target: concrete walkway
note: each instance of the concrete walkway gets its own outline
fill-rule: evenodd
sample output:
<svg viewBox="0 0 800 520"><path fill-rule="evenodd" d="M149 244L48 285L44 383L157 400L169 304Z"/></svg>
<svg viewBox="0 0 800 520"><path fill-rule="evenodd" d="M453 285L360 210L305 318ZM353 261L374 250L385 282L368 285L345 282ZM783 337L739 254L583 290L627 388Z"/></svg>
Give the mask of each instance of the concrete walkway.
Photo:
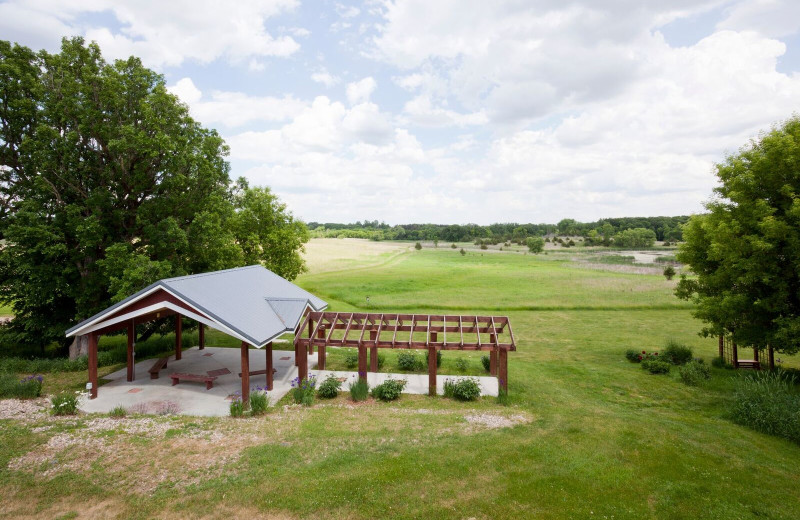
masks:
<svg viewBox="0 0 800 520"><path fill-rule="evenodd" d="M368 372L367 381L371 389L388 379L407 380L403 393L428 395L428 374L386 373L374 373ZM345 379L341 390L348 391L349 383L356 380L357 372L315 370L310 372L317 376L318 384L331 373L336 377ZM498 380L494 377L474 377L478 380L481 390L481 396L498 396ZM437 375L437 395L443 395L444 383L446 379L457 380L462 379L469 376L445 375Z"/></svg>

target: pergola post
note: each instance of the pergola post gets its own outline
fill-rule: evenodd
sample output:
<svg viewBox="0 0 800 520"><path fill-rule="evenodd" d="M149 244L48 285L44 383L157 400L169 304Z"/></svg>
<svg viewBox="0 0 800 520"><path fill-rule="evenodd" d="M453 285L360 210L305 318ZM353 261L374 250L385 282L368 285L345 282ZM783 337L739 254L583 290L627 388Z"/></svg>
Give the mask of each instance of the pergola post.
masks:
<svg viewBox="0 0 800 520"><path fill-rule="evenodd" d="M378 372L378 348L376 344L370 348L370 365L369 372ZM377 335L377 331L370 331L370 341L376 341Z"/></svg>
<svg viewBox="0 0 800 520"><path fill-rule="evenodd" d="M176 314L175 321L175 360L181 360L182 354L182 317L180 314Z"/></svg>
<svg viewBox="0 0 800 520"><path fill-rule="evenodd" d="M96 332L90 332L88 335L88 375L91 386L90 393L90 399L94 399L97 397L98 387L98 338Z"/></svg>
<svg viewBox="0 0 800 520"><path fill-rule="evenodd" d="M718 346L719 356L720 358L724 358L724 337L721 333L718 340Z"/></svg>
<svg viewBox="0 0 800 520"><path fill-rule="evenodd" d="M437 352L435 347L429 345L428 350L428 361L429 383L429 396L436 396L437 392ZM430 335L431 342L436 342L438 338L437 332L431 332Z"/></svg>
<svg viewBox="0 0 800 520"><path fill-rule="evenodd" d="M127 354L126 359L127 375L126 380L131 383L134 379L134 353L135 331L135 324L133 318L127 328Z"/></svg>
<svg viewBox="0 0 800 520"><path fill-rule="evenodd" d="M307 348L305 343L301 341L297 345L297 355L296 359L298 370L298 380L301 382L307 378L308 374L308 363Z"/></svg>
<svg viewBox="0 0 800 520"><path fill-rule="evenodd" d="M266 357L266 387L268 391L273 391L273 355L272 342L268 342L265 347Z"/></svg>
<svg viewBox="0 0 800 520"><path fill-rule="evenodd" d="M324 370L326 361L326 346L323 344L318 347L318 361L317 370ZM326 336L325 332L324 327L321 326L318 331L317 335L318 339L322 339L324 340Z"/></svg>
<svg viewBox="0 0 800 520"><path fill-rule="evenodd" d="M508 377L507 350L501 348L498 352L498 376L499 388L506 392L508 391Z"/></svg>
<svg viewBox="0 0 800 520"><path fill-rule="evenodd" d="M362 345L358 345L358 373L359 379L363 379L366 380L367 372L367 356L366 347Z"/></svg>
<svg viewBox="0 0 800 520"><path fill-rule="evenodd" d="M754 360L755 364L758 364L759 362L759 349L756 347L754 347L753 350Z"/></svg>
<svg viewBox="0 0 800 520"><path fill-rule="evenodd" d="M199 323L199 350L203 350L205 347L205 326L203 323Z"/></svg>
<svg viewBox="0 0 800 520"><path fill-rule="evenodd" d="M732 344L732 358L734 368L737 369L739 368L738 357L738 349L737 345L734 341Z"/></svg>
<svg viewBox="0 0 800 520"><path fill-rule="evenodd" d="M768 346L768 350L769 368L771 371L775 369L774 358L774 351L772 346Z"/></svg>
<svg viewBox="0 0 800 520"><path fill-rule="evenodd" d="M241 381L242 389L241 393L242 403L246 409L249 405L249 394L250 386L249 377L250 373L249 362L249 347L248 343L243 341L241 344Z"/></svg>
<svg viewBox="0 0 800 520"><path fill-rule="evenodd" d="M493 348L489 353L490 361L490 369L489 371L491 376L497 376L497 364L498 360L497 349ZM495 344L495 335L490 333L490 343Z"/></svg>

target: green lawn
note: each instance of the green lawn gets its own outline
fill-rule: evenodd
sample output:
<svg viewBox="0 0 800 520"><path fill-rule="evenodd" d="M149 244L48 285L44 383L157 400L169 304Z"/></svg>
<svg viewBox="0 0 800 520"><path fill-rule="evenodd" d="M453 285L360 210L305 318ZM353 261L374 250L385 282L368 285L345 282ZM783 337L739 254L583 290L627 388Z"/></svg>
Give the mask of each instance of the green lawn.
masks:
<svg viewBox="0 0 800 520"><path fill-rule="evenodd" d="M499 406L490 398L469 405L425 396L404 396L395 404L369 403L352 407L344 396L308 409L278 409L265 417L242 420L169 417L152 419L151 431L136 433L137 418L100 429L102 418L84 417L63 422L0 420L0 469L0 485L1 517L39 516L153 518L237 517L300 518L599 518L630 519L653 518L797 518L800 502L800 446L735 425L724 416L736 373L715 368L712 381L702 388L684 386L676 374L650 376L622 356L626 348L655 350L669 337L689 344L708 361L716 352L716 341L696 336L700 325L671 293L673 285L660 276L630 275L578 268L564 258L498 253L460 255L450 250L425 250L374 268L305 275L298 283L330 302L332 310L445 311L508 314L514 328L519 350L509 355L510 407ZM519 424L510 428L486 429L466 421L475 412L515 419ZM47 443L58 435L85 440L54 454ZM469 357L471 373L481 373L478 353L448 353L444 355ZM343 352L331 348L331 363L343 363ZM210 334L210 341L223 346L229 343Z"/></svg>

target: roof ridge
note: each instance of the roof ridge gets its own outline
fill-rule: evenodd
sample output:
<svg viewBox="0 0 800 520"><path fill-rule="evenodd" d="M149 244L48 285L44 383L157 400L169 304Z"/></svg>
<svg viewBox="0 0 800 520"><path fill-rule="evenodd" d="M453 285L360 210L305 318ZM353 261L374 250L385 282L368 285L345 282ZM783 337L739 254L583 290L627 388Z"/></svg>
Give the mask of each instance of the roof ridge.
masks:
<svg viewBox="0 0 800 520"><path fill-rule="evenodd" d="M244 266L215 271L199 273L192 274L169 278L165 278L158 281L161 282L168 282L181 280L191 278L198 278L206 276L212 276L235 271L257 268L259 267L263 269L268 270L263 266L259 264L253 264L255 265Z"/></svg>

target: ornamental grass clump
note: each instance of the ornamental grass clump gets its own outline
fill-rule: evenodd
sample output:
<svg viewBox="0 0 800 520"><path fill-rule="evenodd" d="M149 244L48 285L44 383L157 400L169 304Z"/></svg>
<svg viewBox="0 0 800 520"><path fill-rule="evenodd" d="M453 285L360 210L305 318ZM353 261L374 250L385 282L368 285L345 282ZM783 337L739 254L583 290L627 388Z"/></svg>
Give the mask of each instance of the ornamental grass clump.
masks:
<svg viewBox="0 0 800 520"><path fill-rule="evenodd" d="M306 379L300 380L297 378L293 379L291 383L292 387L292 393L295 403L305 406L311 406L313 403L316 390L316 376L312 375Z"/></svg>
<svg viewBox="0 0 800 520"><path fill-rule="evenodd" d="M787 373L779 372L759 372L740 377L736 385L733 402L730 412L732 419L737 423L761 432L782 437L800 444L800 395L796 387L796 379Z"/></svg>
<svg viewBox="0 0 800 520"><path fill-rule="evenodd" d="M257 386L255 391L251 392L249 396L250 413L254 416L262 415L266 414L269 409L269 400L266 387Z"/></svg>
<svg viewBox="0 0 800 520"><path fill-rule="evenodd" d="M79 390L72 393L66 392L65 391L51 397L51 413L56 416L71 415L77 414L79 396L82 394Z"/></svg>
<svg viewBox="0 0 800 520"><path fill-rule="evenodd" d="M372 390L372 396L378 400L387 401L395 400L399 398L407 382L408 381L402 380L389 379L376 386Z"/></svg>
<svg viewBox="0 0 800 520"><path fill-rule="evenodd" d="M420 357L412 352L400 352L397 357L398 369L406 371L419 371L424 368L424 364Z"/></svg>
<svg viewBox="0 0 800 520"><path fill-rule="evenodd" d="M490 372L491 364L490 357L487 355L485 355L481 357L481 362L483 367L486 372Z"/></svg>
<svg viewBox="0 0 800 520"><path fill-rule="evenodd" d="M122 418L126 417L128 413L126 408L120 405L119 405L115 407L109 412L109 416L113 418Z"/></svg>
<svg viewBox="0 0 800 520"><path fill-rule="evenodd" d="M245 407L240 392L237 391L235 394L233 394L229 408L230 416L236 418L244 416L245 411Z"/></svg>
<svg viewBox="0 0 800 520"><path fill-rule="evenodd" d="M345 354L345 364L348 369L352 369L357 367L358 363L358 353L351 350Z"/></svg>
<svg viewBox="0 0 800 520"><path fill-rule="evenodd" d="M366 379L366 374L359 374L359 378L349 384L349 389L352 400L357 402L361 401L365 401L369 395L369 386Z"/></svg>
<svg viewBox="0 0 800 520"><path fill-rule="evenodd" d="M465 358L461 357L456 359L455 363L456 367L457 370L463 373L467 371L469 366L468 360Z"/></svg>
<svg viewBox="0 0 800 520"><path fill-rule="evenodd" d="M329 374L320 384L317 393L320 398L331 399L337 397L343 383L333 374Z"/></svg>

